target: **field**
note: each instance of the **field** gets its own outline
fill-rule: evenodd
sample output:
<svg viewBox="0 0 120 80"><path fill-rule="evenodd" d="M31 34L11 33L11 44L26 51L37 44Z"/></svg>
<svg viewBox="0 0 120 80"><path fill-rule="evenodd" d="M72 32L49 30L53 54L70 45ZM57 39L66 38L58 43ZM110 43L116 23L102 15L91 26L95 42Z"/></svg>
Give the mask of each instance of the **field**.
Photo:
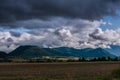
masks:
<svg viewBox="0 0 120 80"><path fill-rule="evenodd" d="M119 72L116 74L118 68L119 70L120 66L120 62L60 62L58 63L0 63L0 80L120 80L120 78L116 79L114 79L116 78L112 75L117 74L114 76L119 75L120 72Z"/></svg>

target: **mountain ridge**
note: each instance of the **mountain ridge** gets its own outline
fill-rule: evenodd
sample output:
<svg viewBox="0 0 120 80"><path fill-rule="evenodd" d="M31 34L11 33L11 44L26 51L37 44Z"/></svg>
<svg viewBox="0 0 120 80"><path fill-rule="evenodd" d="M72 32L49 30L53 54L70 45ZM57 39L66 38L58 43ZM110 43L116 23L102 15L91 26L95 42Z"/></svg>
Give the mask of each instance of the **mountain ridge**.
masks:
<svg viewBox="0 0 120 80"><path fill-rule="evenodd" d="M72 55L72 56L76 56L76 57L87 57L87 58L90 58L90 57L107 57L108 56L108 57L115 57L115 55L111 54L109 52L101 48L96 48L96 49L93 49L93 48L85 48L85 49L74 49L74 48L67 48L67 50L64 49L58 48L58 51L60 49L61 51L64 51ZM69 51L69 52L66 51ZM68 50L69 49L69 50Z"/></svg>
<svg viewBox="0 0 120 80"><path fill-rule="evenodd" d="M2 51L0 51L0 58L6 58L7 57L7 53L6 53Z"/></svg>
<svg viewBox="0 0 120 80"><path fill-rule="evenodd" d="M68 56L66 53L66 55L62 53L56 51L50 48L41 48L37 46L30 46L26 45L28 46L21 46L17 48L8 54L11 56L16 57L28 58L32 58L46 56Z"/></svg>
<svg viewBox="0 0 120 80"><path fill-rule="evenodd" d="M32 58L46 56L57 56L57 57L61 56L70 57L68 56L77 57L92 58L101 57L109 57L113 58L116 57L116 56L101 48L91 49L93 48L78 49L66 47L52 48L41 48L37 46L30 46L26 45L28 46L21 46L17 48L8 54L11 56L16 57L28 58Z"/></svg>
<svg viewBox="0 0 120 80"><path fill-rule="evenodd" d="M78 57L91 58L95 58L108 57L115 58L116 56L112 54L108 51L105 49L99 48L93 49L93 48L77 49L70 47L66 47L50 48L41 48L37 46L30 45L26 45L24 46L20 46L14 50L9 53L8 54L4 52L0 52L0 58L12 57L23 58L29 59L30 58L38 58L44 56L59 57Z"/></svg>
<svg viewBox="0 0 120 80"><path fill-rule="evenodd" d="M114 45L110 45L110 48L108 48L104 49L111 53L117 56L120 56L120 46Z"/></svg>

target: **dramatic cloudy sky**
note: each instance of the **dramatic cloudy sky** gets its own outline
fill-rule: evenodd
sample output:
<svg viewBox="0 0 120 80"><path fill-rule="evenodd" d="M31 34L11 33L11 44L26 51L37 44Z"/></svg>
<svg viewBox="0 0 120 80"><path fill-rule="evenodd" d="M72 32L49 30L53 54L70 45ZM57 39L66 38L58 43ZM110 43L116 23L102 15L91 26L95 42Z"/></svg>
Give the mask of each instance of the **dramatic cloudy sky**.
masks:
<svg viewBox="0 0 120 80"><path fill-rule="evenodd" d="M63 46L68 47L72 47L80 49L83 48L98 48L96 47L109 48L111 44L112 45L120 45L120 0L0 0L0 51L4 51L9 52L17 47L21 45L36 45L42 47L61 47Z"/></svg>

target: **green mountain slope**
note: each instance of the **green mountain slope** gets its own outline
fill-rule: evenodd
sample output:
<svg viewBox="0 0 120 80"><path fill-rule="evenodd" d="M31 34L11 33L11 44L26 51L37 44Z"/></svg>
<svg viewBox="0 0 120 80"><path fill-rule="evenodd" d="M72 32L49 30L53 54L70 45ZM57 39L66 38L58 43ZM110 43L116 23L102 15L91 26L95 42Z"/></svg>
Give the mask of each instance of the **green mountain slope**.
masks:
<svg viewBox="0 0 120 80"><path fill-rule="evenodd" d="M6 58L7 56L8 55L4 52L0 51L0 58Z"/></svg>
<svg viewBox="0 0 120 80"><path fill-rule="evenodd" d="M107 51L101 48L94 49L90 48L81 49L77 49L65 47L53 48L42 48L35 46L21 46L19 47L10 53L8 54L11 56L16 57L29 58L33 58L45 56L56 56L58 57L63 56L70 57L68 56L79 57L89 58L93 57L91 58L98 57L110 57L112 58L117 57L111 54Z"/></svg>
<svg viewBox="0 0 120 80"><path fill-rule="evenodd" d="M11 56L25 58L33 58L45 56L69 56L67 54L61 53L56 51L56 50L48 48L42 48L35 46L21 46L19 47L13 51L8 54Z"/></svg>
<svg viewBox="0 0 120 80"><path fill-rule="evenodd" d="M55 50L62 52L67 53L71 56L82 57L88 58L93 57L108 57L115 58L116 56L112 54L111 54L107 51L101 48L92 49L92 48L79 49L69 48L65 47L61 47L59 48L55 48Z"/></svg>
<svg viewBox="0 0 120 80"><path fill-rule="evenodd" d="M120 56L120 46L114 45L109 46L112 48L108 48L104 49L111 53L115 55Z"/></svg>

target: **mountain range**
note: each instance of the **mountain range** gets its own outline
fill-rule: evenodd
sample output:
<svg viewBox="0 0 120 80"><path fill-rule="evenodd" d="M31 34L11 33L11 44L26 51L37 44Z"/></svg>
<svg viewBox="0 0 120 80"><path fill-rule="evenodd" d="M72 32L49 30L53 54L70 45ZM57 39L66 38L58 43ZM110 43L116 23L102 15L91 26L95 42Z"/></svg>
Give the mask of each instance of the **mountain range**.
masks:
<svg viewBox="0 0 120 80"><path fill-rule="evenodd" d="M78 57L90 58L99 57L109 57L113 58L116 56L112 54L104 49L100 48L92 49L92 48L78 49L70 48L66 47L62 47L60 48L56 48L55 50L67 53L71 56Z"/></svg>
<svg viewBox="0 0 120 80"><path fill-rule="evenodd" d="M16 49L9 53L9 56L17 57L24 58L36 58L44 56L70 56L67 54L65 54L61 52L59 52L53 49L49 48L41 48L37 46L21 46L17 48Z"/></svg>
<svg viewBox="0 0 120 80"><path fill-rule="evenodd" d="M100 48L92 49L93 48L78 49L66 47L52 48L41 48L37 46L25 45L27 46L21 46L17 48L11 52L7 54L4 52L0 52L0 58L10 57L25 58L29 59L32 58L38 58L44 56L59 57L71 57L69 56L73 57L77 57L92 58L107 57L115 58L116 57L115 55L110 53L111 52L113 52L109 50L111 49L104 49Z"/></svg>
<svg viewBox="0 0 120 80"><path fill-rule="evenodd" d="M0 52L0 58L4 58L8 56L5 52L1 51Z"/></svg>
<svg viewBox="0 0 120 80"><path fill-rule="evenodd" d="M104 49L112 54L117 55L115 56L120 56L120 46L115 45L111 45L110 48L108 48Z"/></svg>

